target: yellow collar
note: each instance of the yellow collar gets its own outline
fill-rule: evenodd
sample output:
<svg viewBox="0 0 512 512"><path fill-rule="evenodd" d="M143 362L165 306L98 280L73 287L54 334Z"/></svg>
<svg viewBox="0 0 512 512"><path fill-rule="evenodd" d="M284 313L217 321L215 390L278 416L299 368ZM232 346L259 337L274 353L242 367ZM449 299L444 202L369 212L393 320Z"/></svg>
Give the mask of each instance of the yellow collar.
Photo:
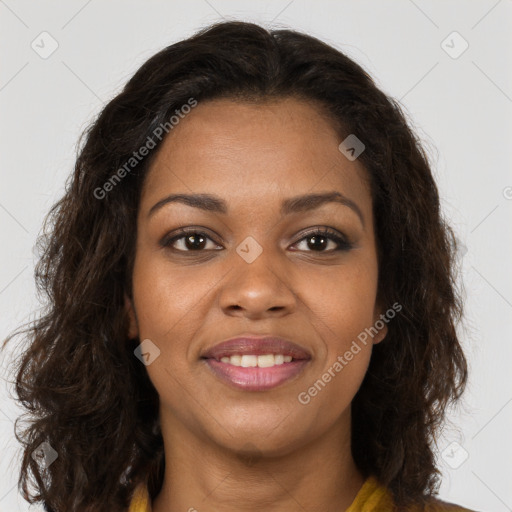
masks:
<svg viewBox="0 0 512 512"><path fill-rule="evenodd" d="M391 512L395 510L391 493L388 489L380 484L375 477L369 476L365 481L349 508L344 512ZM145 484L141 484L136 487L128 512L152 512L151 500L147 488ZM434 500L429 506L425 507L425 512L474 512L466 508L461 507L438 500ZM410 510L414 512L421 509L415 507Z"/></svg>
<svg viewBox="0 0 512 512"><path fill-rule="evenodd" d="M346 512L369 512L378 510L384 512L388 510L392 511L392 502L388 491L378 483L374 477L369 477L364 483L352 504ZM129 512L151 512L152 508L149 494L145 484L139 484L135 490L132 500L130 504Z"/></svg>

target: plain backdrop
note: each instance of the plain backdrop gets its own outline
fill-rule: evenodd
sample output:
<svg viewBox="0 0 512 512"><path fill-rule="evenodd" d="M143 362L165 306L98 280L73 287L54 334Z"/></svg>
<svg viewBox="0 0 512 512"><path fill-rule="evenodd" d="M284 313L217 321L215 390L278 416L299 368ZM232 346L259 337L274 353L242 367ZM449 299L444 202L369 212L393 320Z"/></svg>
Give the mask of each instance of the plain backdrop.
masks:
<svg viewBox="0 0 512 512"><path fill-rule="evenodd" d="M380 88L401 101L412 125L428 149L442 198L444 214L454 227L462 244L459 256L466 308L465 325L460 332L470 364L470 380L463 405L449 413L450 422L438 444L439 466L444 476L440 497L477 510L499 512L512 510L512 382L511 378L512 348L512 280L511 263L512 174L511 170L512 102L511 36L512 0L452 1L391 0L359 1L325 1L289 0L263 1L194 0L186 1L69 0L65 2L0 0L0 155L0 217L1 235L0 296L0 339L37 313L38 304L33 275L35 259L34 245L46 212L62 194L66 178L72 170L78 136L106 101L112 98L141 64L155 52L222 18L260 22L270 28L292 28L310 33L347 53L371 74ZM28 511L29 507L16 490L19 452L12 425L20 410L9 396L8 372L13 354L7 351L1 356L0 407L0 512Z"/></svg>

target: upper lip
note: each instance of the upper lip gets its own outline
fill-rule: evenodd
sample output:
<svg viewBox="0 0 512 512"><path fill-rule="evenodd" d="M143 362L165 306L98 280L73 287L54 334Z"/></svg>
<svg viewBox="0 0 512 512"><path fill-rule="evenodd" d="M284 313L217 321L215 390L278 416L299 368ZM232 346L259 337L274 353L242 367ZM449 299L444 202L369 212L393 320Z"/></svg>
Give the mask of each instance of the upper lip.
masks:
<svg viewBox="0 0 512 512"><path fill-rule="evenodd" d="M228 357L234 355L254 355L279 354L292 356L293 359L310 359L311 357L308 351L297 344L286 339L276 336L265 336L241 335L227 340L226 340L208 349L201 354L202 358L221 360L219 359L223 357Z"/></svg>

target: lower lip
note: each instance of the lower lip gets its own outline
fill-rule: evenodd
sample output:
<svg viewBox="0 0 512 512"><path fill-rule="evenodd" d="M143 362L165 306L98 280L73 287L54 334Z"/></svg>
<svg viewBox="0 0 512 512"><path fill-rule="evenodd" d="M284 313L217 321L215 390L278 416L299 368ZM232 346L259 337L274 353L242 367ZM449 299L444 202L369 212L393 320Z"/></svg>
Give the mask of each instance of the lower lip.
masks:
<svg viewBox="0 0 512 512"><path fill-rule="evenodd" d="M218 361L215 359L205 359L206 363L216 376L238 388L250 391L262 391L274 388L287 381L293 378L303 371L309 360L297 360L267 368L251 367L240 367Z"/></svg>

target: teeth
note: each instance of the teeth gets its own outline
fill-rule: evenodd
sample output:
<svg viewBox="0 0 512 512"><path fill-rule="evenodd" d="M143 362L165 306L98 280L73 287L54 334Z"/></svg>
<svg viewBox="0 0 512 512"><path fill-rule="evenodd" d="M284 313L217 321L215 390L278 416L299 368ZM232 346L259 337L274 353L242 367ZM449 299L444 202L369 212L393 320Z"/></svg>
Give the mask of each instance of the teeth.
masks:
<svg viewBox="0 0 512 512"><path fill-rule="evenodd" d="M228 357L230 363L237 366L241 366L241 362L242 356L238 355L235 355L230 358Z"/></svg>
<svg viewBox="0 0 512 512"><path fill-rule="evenodd" d="M261 368L262 367L269 367L274 366L274 356L270 354L268 355L259 355L257 358L257 366ZM249 357L255 357L253 356L246 356ZM242 360L243 362L243 357Z"/></svg>
<svg viewBox="0 0 512 512"><path fill-rule="evenodd" d="M279 354L266 354L264 355L234 355L229 357L227 356L220 358L221 362L230 364L235 366L248 367L256 367L265 368L283 364L292 361L292 356Z"/></svg>
<svg viewBox="0 0 512 512"><path fill-rule="evenodd" d="M253 355L242 355L241 360L241 366L244 367L256 367L258 364L258 357Z"/></svg>

